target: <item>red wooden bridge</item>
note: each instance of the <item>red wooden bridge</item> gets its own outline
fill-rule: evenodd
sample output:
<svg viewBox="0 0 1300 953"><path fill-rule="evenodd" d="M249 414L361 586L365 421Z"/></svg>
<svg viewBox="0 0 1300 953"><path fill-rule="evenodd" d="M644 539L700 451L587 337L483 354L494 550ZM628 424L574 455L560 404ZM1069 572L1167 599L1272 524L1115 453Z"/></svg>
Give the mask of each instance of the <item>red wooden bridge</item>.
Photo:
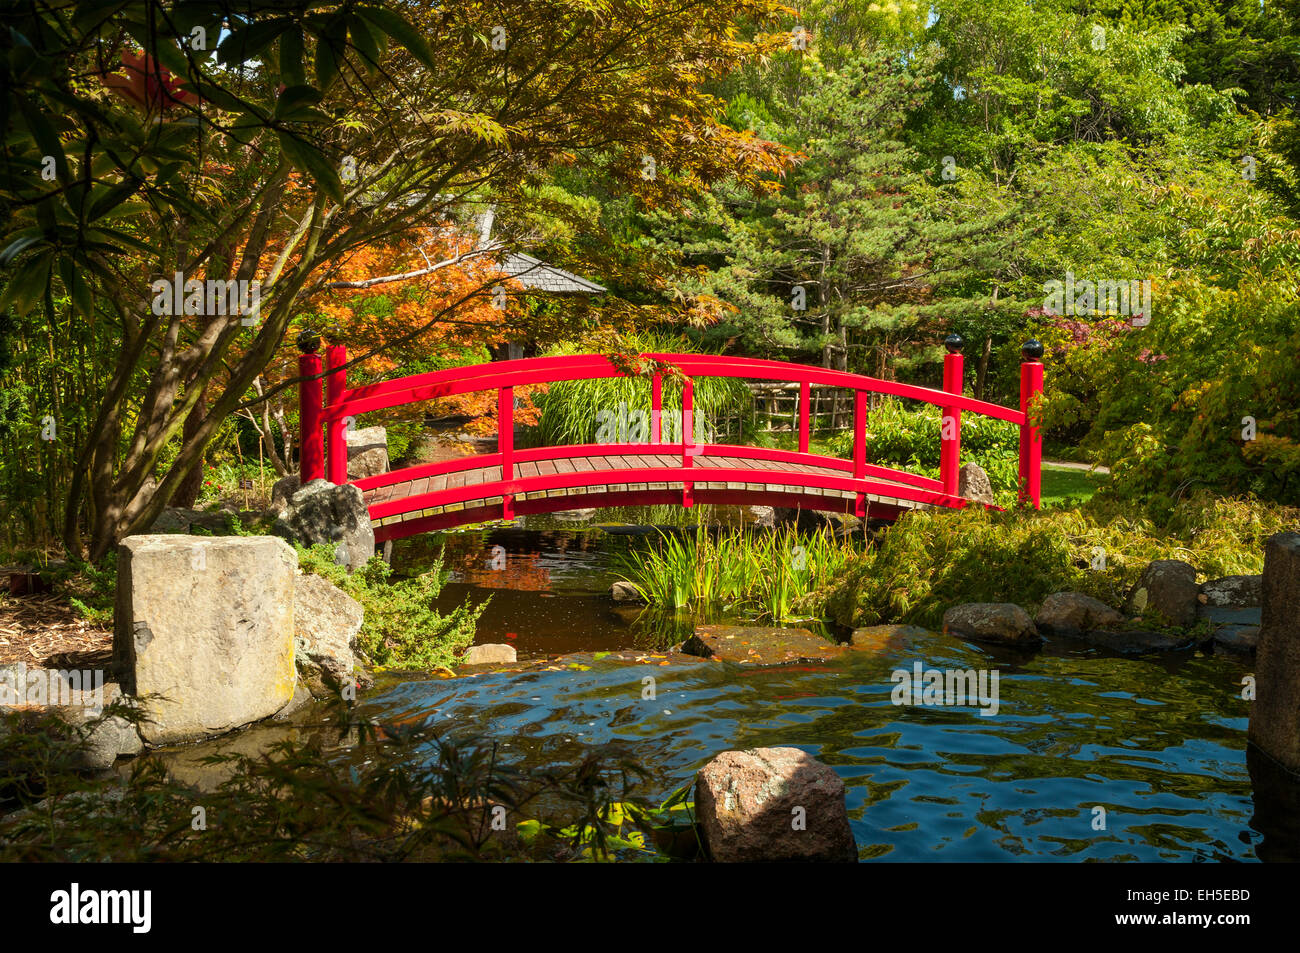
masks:
<svg viewBox="0 0 1300 953"><path fill-rule="evenodd" d="M1009 421L1020 426L1020 500L1039 506L1041 439L1030 410L1042 386L1041 345L1029 341L1022 366L1020 409L1013 409L963 396L960 339L950 338L944 365L944 388L937 390L818 367L769 360L694 354L643 354L639 364L649 375L653 399L648 443L607 443L515 449L514 388L527 385L622 376L629 373L598 354L512 360L426 373L347 389L344 346L327 346L324 366L316 352L300 356L301 482L326 477L338 485L348 482L345 431L349 421L364 413L469 392L497 390L498 430L496 451L405 468L353 481L365 496L378 542L469 523L575 508L668 503L762 505L841 512L892 520L904 509L967 506L957 494L962 412L975 413ZM695 442L693 379L709 376L799 383L799 451ZM942 408L940 476L938 480L870 463L864 458L868 393L925 401ZM809 389L814 383L851 389L855 396L854 449L852 460L809 453ZM664 376L680 377L680 434L664 431Z"/></svg>

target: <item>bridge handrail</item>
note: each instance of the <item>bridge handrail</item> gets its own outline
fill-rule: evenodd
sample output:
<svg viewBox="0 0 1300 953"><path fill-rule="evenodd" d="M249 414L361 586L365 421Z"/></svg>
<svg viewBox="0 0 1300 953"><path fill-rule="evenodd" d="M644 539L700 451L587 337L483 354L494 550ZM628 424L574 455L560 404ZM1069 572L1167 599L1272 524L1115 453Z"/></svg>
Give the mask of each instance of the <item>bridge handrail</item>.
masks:
<svg viewBox="0 0 1300 953"><path fill-rule="evenodd" d="M922 401L941 407L940 488L949 499L958 497L961 411L965 410L1013 423L1020 427L1020 499L1038 507L1040 496L1041 433L1032 415L1034 401L1042 390L1041 344L1030 340L1022 349L1020 410L964 396L962 390L961 338L953 334L946 342L942 391L833 369L756 358L674 353L644 353L632 362L649 362L652 391L651 445L662 446L662 381L666 373L681 372L682 435L693 435L693 378L701 375L790 381L800 384L799 455L809 454L810 388L815 383L854 390L854 449L850 479L863 480L871 468L865 460L866 393L877 393ZM322 358L310 350L300 357L301 474L303 482L324 475L328 445L328 478L335 483L347 483L346 420L359 414L423 400L490 389L498 390L498 452L505 482L512 480L514 453L514 387L534 384L628 376L608 357L597 353L521 359L428 372L347 389L345 347L331 344L326 354L324 407L321 402ZM690 470L699 445L681 443L681 470ZM683 505L692 506L691 481L684 480ZM512 500L508 495L503 501L503 516L512 517ZM328 438L320 440L322 425Z"/></svg>
<svg viewBox="0 0 1300 953"><path fill-rule="evenodd" d="M537 358L527 358L447 369L383 381L344 391L340 402L325 409L323 420L327 422L430 398L417 392L427 389L437 391L431 396L442 397L502 387L586 379L621 377L626 375L603 354L587 354ZM644 353L640 357L676 367L686 376L753 378L826 385L922 401L939 406L981 414L1020 425L1025 422L1025 414L1019 410L946 391L872 377L851 372L778 361L717 355L698 355L674 353Z"/></svg>

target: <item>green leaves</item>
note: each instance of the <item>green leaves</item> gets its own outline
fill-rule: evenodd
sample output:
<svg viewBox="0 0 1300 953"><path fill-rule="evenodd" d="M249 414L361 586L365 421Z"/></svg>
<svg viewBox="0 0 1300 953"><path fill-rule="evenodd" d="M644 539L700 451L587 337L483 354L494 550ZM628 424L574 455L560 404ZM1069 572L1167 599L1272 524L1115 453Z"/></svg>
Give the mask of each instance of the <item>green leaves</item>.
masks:
<svg viewBox="0 0 1300 953"><path fill-rule="evenodd" d="M282 152L292 165L312 178L332 200L341 203L344 199L341 180L337 171L320 150L286 132L279 132L278 138Z"/></svg>

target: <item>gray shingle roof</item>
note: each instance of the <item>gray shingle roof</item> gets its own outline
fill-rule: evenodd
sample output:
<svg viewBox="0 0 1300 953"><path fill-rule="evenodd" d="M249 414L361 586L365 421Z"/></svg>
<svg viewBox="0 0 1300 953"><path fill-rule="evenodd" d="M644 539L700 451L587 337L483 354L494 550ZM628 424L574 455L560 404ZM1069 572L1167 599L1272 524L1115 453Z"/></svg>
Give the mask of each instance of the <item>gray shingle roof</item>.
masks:
<svg viewBox="0 0 1300 953"><path fill-rule="evenodd" d="M501 262L501 271L509 277L518 279L526 289L562 293L582 293L597 294L605 292L606 288L596 283L522 253L509 252Z"/></svg>

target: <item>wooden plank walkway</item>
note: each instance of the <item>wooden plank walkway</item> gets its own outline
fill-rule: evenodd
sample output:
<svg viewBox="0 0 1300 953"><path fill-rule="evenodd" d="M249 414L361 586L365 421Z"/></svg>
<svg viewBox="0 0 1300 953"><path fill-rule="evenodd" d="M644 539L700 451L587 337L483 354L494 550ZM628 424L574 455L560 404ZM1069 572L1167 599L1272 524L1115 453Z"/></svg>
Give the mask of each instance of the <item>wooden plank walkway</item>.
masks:
<svg viewBox="0 0 1300 953"><path fill-rule="evenodd" d="M846 478L852 475L848 470L727 455L702 455L695 457L689 471L681 471L681 457L676 454L635 453L594 455L514 463L516 479L610 470L611 478L607 484L533 491L516 495L516 500L579 495L656 490L682 490L682 479L659 482L618 482L617 471L667 466L689 474L695 490L724 490L854 499L854 492L793 484L767 483L762 478L764 473L798 474L803 473ZM429 493L501 481L501 466L466 469L362 491L367 506ZM373 523L377 527L501 502L501 496L487 496L386 517ZM709 470L718 468L754 471L753 482L717 481L707 479ZM904 509L931 508L931 504L867 493L868 503L883 502ZM904 483L872 477L873 482L907 488Z"/></svg>

